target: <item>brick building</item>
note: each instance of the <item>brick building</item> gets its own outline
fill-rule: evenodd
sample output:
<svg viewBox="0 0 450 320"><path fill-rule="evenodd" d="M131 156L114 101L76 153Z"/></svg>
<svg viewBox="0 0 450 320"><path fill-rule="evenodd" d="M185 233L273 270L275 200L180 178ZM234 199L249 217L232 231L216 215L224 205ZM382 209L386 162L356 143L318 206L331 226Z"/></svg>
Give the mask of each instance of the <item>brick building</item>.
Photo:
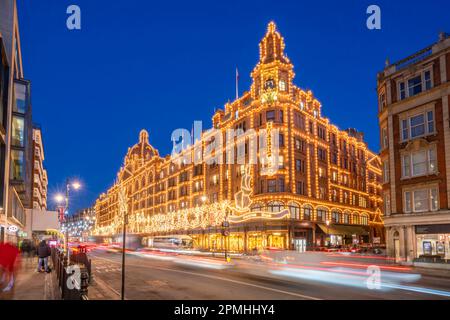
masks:
<svg viewBox="0 0 450 320"><path fill-rule="evenodd" d="M285 43L272 21L260 45L260 60L251 74L253 82L249 91L215 112L212 118L213 128L202 132L201 136L175 156L161 157L156 149L149 144L147 131L141 131L138 143L129 149L114 185L97 199L95 209L97 217L96 234L113 236L120 233L124 214L128 214L128 232L149 239L157 235L183 234L192 238L195 248L240 251L271 247L295 249L301 251L314 246L345 245L370 241L374 238L382 239L384 235L381 212L381 163L378 156L368 149L362 134L355 129L341 130L322 115L322 106L311 91L305 91L294 85L293 65L284 53ZM207 161L220 155L227 159L228 151L232 151L232 159L237 160L233 165ZM251 151L257 144L259 163L250 165ZM272 167L272 145L279 150L278 165ZM211 157L197 164L194 159L212 149ZM229 235L221 233L223 220L229 221ZM230 141L228 135L230 128L238 132ZM259 136L265 131L264 138L253 140L254 135ZM276 138L272 138L272 131L277 132Z"/></svg>
<svg viewBox="0 0 450 320"><path fill-rule="evenodd" d="M381 142L381 150L380 154L383 170L383 189L385 224L387 232L387 244L388 254L397 260L408 263L449 259L450 221L449 201L450 197L450 136L449 119L450 37L442 33L436 43L396 63L386 65L385 69L378 74L379 119Z"/></svg>

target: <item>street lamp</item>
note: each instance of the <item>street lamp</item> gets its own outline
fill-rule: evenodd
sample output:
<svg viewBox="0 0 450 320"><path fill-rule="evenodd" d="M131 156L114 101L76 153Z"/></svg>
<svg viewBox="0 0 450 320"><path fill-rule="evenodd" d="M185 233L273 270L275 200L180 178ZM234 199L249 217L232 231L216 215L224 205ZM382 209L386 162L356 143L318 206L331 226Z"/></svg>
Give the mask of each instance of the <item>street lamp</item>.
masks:
<svg viewBox="0 0 450 320"><path fill-rule="evenodd" d="M64 212L64 216L68 215L69 211L69 195L71 186L74 190L78 190L81 188L81 184L77 181L70 181L67 177L66 182L66 192L65 197L61 194L57 194L55 197L55 201L58 203L63 203L63 201L65 201ZM67 224L64 229L65 237L65 248L64 248L67 255L68 260L68 264L70 261L70 253L68 245L69 232Z"/></svg>
<svg viewBox="0 0 450 320"><path fill-rule="evenodd" d="M327 236L329 236L329 229L330 221L328 220L326 220L327 230ZM330 239L330 241L328 241L328 247L330 247L331 237L329 237Z"/></svg>

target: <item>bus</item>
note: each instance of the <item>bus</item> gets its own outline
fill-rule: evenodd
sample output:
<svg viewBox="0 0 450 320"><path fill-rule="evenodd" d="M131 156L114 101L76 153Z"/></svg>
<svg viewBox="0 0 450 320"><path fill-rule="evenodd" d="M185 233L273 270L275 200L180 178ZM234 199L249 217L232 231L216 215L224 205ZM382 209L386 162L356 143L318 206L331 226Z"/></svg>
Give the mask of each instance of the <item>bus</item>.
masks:
<svg viewBox="0 0 450 320"><path fill-rule="evenodd" d="M148 247L154 248L175 249L193 249L193 240L190 236L184 235L169 235L167 236L156 236L147 238L147 243Z"/></svg>

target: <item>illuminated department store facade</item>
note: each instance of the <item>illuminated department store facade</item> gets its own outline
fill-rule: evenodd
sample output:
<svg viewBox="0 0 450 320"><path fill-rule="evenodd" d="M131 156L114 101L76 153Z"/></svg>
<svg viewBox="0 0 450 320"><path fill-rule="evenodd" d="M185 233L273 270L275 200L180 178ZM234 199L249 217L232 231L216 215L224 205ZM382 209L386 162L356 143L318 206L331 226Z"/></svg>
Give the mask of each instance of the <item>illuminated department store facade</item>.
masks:
<svg viewBox="0 0 450 320"><path fill-rule="evenodd" d="M321 104L310 91L304 91L293 84L293 66L284 53L284 41L272 21L260 45L260 60L251 74L253 82L249 91L213 114L213 130L204 131L199 139L175 157L161 157L156 149L149 144L148 133L142 129L137 144L129 149L114 185L97 199L95 206L97 224L93 234L113 238L122 231L123 214L128 214L127 232L146 239L162 235L187 235L193 238L195 248L212 250L248 251L268 247L302 250L317 246L375 242L384 242L381 197L381 174L379 157L368 149L362 134L354 129L340 130L321 114ZM257 139L259 157L270 160L272 145L278 147L278 163L273 170L268 170L268 161L249 165L249 150L253 147L249 132L257 133L266 132L263 139ZM227 157L227 148L235 148L234 158L243 157L244 162L217 164L205 159L200 163L194 161L197 153L217 156ZM228 129L240 129L242 134L233 138L234 144L229 142L217 144L217 139L226 141ZM271 130L279 133L275 142ZM223 225L225 220L229 225L224 233ZM180 161L181 157L192 161Z"/></svg>

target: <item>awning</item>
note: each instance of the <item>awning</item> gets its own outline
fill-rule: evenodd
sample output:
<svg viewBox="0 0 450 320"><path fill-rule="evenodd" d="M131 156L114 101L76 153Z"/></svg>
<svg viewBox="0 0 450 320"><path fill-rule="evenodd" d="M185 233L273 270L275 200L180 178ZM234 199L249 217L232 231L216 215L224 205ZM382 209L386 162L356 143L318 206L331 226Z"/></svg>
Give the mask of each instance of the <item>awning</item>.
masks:
<svg viewBox="0 0 450 320"><path fill-rule="evenodd" d="M318 224L319 228L326 234L335 235L350 235L348 236L357 235L365 235L365 236L369 235L369 233L364 227L356 226L351 226L337 225L331 224L333 225L328 226L324 224Z"/></svg>

